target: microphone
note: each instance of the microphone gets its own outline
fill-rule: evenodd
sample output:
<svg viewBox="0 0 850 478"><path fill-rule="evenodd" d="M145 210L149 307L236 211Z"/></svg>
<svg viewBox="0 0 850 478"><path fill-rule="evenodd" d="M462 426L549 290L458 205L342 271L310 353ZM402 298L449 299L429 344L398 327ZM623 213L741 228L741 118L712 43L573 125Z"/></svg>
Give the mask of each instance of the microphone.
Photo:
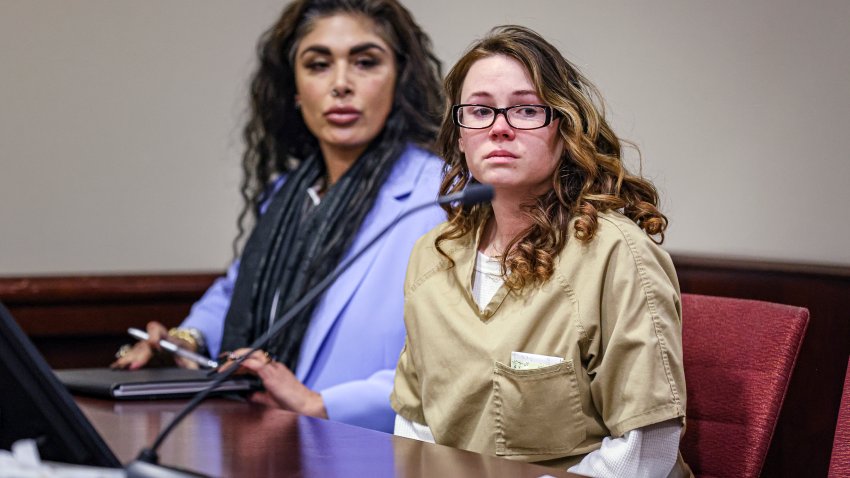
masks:
<svg viewBox="0 0 850 478"><path fill-rule="evenodd" d="M362 248L340 263L333 272L316 284L278 320L274 324L268 331L249 346L251 350L232 363L224 370L203 390L197 393L193 398L168 424L158 435L151 446L142 450L137 458L126 467L128 478L154 478L204 476L185 470L159 465L157 450L173 429L211 393L221 383L232 375L253 352L262 348L295 316L311 303L322 293L344 272L382 237L403 219L416 212L429 207L460 201L464 205L471 205L492 200L494 193L492 186L475 183L469 185L461 192L438 197L436 201L428 201L406 210L371 238Z"/></svg>
<svg viewBox="0 0 850 478"><path fill-rule="evenodd" d="M460 201L463 205L468 206L484 202L489 202L494 197L494 190L492 186L476 183L468 185L464 190L460 192L438 197L437 204L442 205Z"/></svg>

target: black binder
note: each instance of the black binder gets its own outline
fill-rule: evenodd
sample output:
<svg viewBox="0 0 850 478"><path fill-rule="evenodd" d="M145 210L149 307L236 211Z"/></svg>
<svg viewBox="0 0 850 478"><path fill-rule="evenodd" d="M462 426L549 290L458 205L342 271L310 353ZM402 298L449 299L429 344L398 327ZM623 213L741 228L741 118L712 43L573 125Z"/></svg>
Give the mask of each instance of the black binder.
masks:
<svg viewBox="0 0 850 478"><path fill-rule="evenodd" d="M55 371L57 378L74 393L117 399L147 399L189 397L206 388L216 378L208 376L209 371L177 368L150 368L131 371L105 368L62 369ZM255 376L234 376L224 381L215 389L214 394L235 393L245 393L260 388L260 383Z"/></svg>

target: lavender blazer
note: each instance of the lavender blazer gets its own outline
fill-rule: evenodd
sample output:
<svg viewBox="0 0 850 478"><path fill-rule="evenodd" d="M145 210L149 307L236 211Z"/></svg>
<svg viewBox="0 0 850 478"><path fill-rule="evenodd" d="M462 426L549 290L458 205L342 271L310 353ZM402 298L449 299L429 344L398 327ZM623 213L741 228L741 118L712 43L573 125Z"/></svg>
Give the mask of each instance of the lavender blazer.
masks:
<svg viewBox="0 0 850 478"><path fill-rule="evenodd" d="M416 240L446 218L444 212L438 206L419 211L402 220L335 281L318 302L302 344L296 375L306 386L321 393L330 419L392 433L395 413L389 403L395 368L405 337L403 317L403 286L409 255ZM379 193L348 253L359 250L382 229L407 209L436 198L441 178L442 159L410 145L399 159ZM193 307L182 327L196 327L205 335L211 355L219 353L224 322L239 266L238 259L229 267L226 276L219 278Z"/></svg>

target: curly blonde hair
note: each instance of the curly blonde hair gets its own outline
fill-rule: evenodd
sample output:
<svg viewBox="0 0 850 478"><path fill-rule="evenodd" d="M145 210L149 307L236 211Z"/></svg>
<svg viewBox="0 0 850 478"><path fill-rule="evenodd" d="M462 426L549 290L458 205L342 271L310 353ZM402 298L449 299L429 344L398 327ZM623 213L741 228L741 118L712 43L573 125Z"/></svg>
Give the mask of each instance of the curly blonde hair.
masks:
<svg viewBox="0 0 850 478"><path fill-rule="evenodd" d="M560 119L559 133L564 143L564 152L551 177L551 189L523 208L531 220L531 226L507 245L507 254L501 258L503 276L508 287L517 290L529 284L545 282L553 273L555 258L567 242L569 223L573 220L575 238L586 243L592 240L598 229L598 213L615 210L631 219L659 244L663 242L668 221L658 208L659 197L656 189L650 181L627 171L621 156L621 143L632 145L617 138L605 119L604 104L596 87L552 45L535 32L525 27L508 25L493 28L486 37L474 43L448 74L444 82L447 103L437 142L438 151L446 161L440 194L448 194L460 191L473 181L464 155L458 148L459 128L452 123L451 105L459 103L463 83L471 66L480 59L501 54L516 60L525 67L541 99L553 108ZM448 228L434 240L437 250L453 263L440 246L443 241L459 238L474 231L485 223L492 213L489 205L464 206L457 204L443 205L449 219Z"/></svg>

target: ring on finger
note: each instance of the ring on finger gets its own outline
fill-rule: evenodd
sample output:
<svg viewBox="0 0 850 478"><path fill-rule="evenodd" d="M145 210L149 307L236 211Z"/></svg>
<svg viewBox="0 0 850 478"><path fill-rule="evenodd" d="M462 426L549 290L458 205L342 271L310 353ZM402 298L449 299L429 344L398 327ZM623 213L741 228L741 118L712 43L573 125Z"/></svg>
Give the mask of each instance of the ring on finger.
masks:
<svg viewBox="0 0 850 478"><path fill-rule="evenodd" d="M123 344L118 350L115 354L115 358L119 359L125 357L130 351L133 347L129 344Z"/></svg>

